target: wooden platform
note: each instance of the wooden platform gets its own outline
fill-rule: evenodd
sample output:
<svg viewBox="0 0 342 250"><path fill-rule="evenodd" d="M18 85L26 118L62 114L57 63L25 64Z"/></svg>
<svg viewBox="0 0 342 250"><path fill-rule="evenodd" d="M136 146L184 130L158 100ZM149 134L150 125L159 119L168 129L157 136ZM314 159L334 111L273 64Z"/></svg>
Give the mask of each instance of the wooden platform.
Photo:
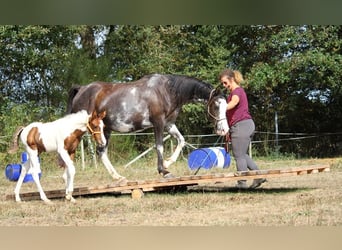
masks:
<svg viewBox="0 0 342 250"><path fill-rule="evenodd" d="M295 168L281 169L263 170L223 174L193 175L164 179L147 180L137 181L128 181L124 183L114 183L102 186L82 187L75 188L73 194L74 197L95 194L113 193L114 194L132 194L136 195L138 190L140 193L170 188L184 187L202 184L210 184L221 183L229 181L235 181L243 179L270 178L277 177L294 176L331 171L329 165L313 165L311 166L301 167ZM65 194L64 188L59 190L44 191L49 199L59 198L64 198ZM38 192L28 192L20 194L22 200L33 200L40 199ZM14 194L5 196L7 200L14 199Z"/></svg>

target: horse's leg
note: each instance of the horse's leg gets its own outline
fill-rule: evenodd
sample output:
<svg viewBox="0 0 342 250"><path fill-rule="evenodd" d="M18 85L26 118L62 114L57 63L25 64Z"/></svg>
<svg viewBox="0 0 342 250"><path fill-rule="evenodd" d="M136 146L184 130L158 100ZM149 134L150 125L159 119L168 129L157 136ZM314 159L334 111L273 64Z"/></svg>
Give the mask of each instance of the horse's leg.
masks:
<svg viewBox="0 0 342 250"><path fill-rule="evenodd" d="M40 198L49 205L51 202L47 197L45 193L44 192L39 179L38 170L40 169L40 165L38 155L36 151L32 151L34 152L28 152L29 154L29 159L30 165L32 169L32 177L35 183L40 194Z"/></svg>
<svg viewBox="0 0 342 250"><path fill-rule="evenodd" d="M65 165L64 170L62 177L64 181L65 185L65 189L67 189L68 179L68 173L67 168Z"/></svg>
<svg viewBox="0 0 342 250"><path fill-rule="evenodd" d="M27 163L22 164L21 172L14 191L15 194L15 198L16 202L21 202L20 194L20 190L24 179L27 172L28 172L30 165L29 161L25 162Z"/></svg>
<svg viewBox="0 0 342 250"><path fill-rule="evenodd" d="M63 172L62 178L64 181L65 185L65 189L67 190L68 180L68 173L67 166L62 158L60 154L58 154L58 165L65 170Z"/></svg>
<svg viewBox="0 0 342 250"><path fill-rule="evenodd" d="M181 151L185 144L185 140L181 133L179 131L175 124L171 124L173 125L168 126L168 133L177 139L177 146L175 150L171 156L168 159L164 160L163 164L164 168L167 168L177 160Z"/></svg>
<svg viewBox="0 0 342 250"><path fill-rule="evenodd" d="M63 176L63 177L66 181L66 200L73 202L77 202L76 201L72 196L72 194L74 190L74 178L76 171L76 170L70 155L69 156L68 152L63 149L64 150L60 150L59 153L60 156L63 160L66 166Z"/></svg>
<svg viewBox="0 0 342 250"><path fill-rule="evenodd" d="M107 142L105 147L103 147L97 146L97 150L96 150L99 156L99 157L109 173L112 177L114 180L118 180L121 181L126 180L126 178L122 176L116 171L114 167L111 163L108 157L108 155L107 153L110 136L111 131L104 131L104 134Z"/></svg>
<svg viewBox="0 0 342 250"><path fill-rule="evenodd" d="M154 130L155 140L157 155L157 165L158 173L162 175L166 178L170 178L174 176L163 166L163 155L164 151L163 140L163 134L164 126L158 125L159 124L154 124Z"/></svg>

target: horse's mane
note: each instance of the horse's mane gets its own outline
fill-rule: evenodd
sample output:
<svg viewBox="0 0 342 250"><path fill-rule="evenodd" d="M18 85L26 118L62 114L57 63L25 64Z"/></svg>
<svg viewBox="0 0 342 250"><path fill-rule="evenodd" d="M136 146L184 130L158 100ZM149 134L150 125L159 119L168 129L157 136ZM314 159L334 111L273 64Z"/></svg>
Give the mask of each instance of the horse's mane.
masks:
<svg viewBox="0 0 342 250"><path fill-rule="evenodd" d="M74 120L79 119L81 123L85 123L86 124L88 120L87 121L89 114L88 116L88 112L85 110L81 110L76 113L74 113L68 114L61 118L55 121L60 121L67 122L69 120ZM80 117L84 118L84 120L80 120Z"/></svg>
<svg viewBox="0 0 342 250"><path fill-rule="evenodd" d="M169 80L168 84L169 84L171 90L178 98L187 99L205 99L207 100L209 98L210 92L213 88L214 87L210 84L206 82L200 80L196 78L182 75L165 75Z"/></svg>

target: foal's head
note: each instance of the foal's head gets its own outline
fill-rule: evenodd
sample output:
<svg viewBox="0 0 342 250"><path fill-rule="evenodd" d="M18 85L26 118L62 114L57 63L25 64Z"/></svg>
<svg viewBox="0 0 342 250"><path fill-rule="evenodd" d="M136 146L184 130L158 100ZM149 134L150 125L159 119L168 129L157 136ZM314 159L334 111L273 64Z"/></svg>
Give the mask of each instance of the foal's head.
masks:
<svg viewBox="0 0 342 250"><path fill-rule="evenodd" d="M226 115L226 111L227 103L225 98L218 89L214 89L210 94L210 95L207 106L208 115L215 121L215 126L216 132L217 134L222 136L228 133L229 129L227 120Z"/></svg>
<svg viewBox="0 0 342 250"><path fill-rule="evenodd" d="M103 146L107 145L106 144L106 139L103 132L104 127L103 118L105 117L106 113L106 111L103 111L99 113L98 114L96 110L94 110L90 116L87 124L87 128L98 145Z"/></svg>

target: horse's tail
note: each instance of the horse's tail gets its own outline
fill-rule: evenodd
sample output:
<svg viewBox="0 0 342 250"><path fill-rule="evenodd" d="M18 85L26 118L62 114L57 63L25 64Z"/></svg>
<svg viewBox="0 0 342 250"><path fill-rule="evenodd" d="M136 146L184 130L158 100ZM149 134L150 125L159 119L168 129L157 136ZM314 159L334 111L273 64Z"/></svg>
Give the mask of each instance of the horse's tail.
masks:
<svg viewBox="0 0 342 250"><path fill-rule="evenodd" d="M72 105L74 97L76 96L79 91L81 87L80 85L74 85L74 87L73 85L69 91L68 95L67 108L66 113L69 114L72 112Z"/></svg>
<svg viewBox="0 0 342 250"><path fill-rule="evenodd" d="M25 127L23 126L21 126L17 128L13 136L12 143L8 151L8 153L12 154L16 152L19 148L19 143L18 139L20 135Z"/></svg>

